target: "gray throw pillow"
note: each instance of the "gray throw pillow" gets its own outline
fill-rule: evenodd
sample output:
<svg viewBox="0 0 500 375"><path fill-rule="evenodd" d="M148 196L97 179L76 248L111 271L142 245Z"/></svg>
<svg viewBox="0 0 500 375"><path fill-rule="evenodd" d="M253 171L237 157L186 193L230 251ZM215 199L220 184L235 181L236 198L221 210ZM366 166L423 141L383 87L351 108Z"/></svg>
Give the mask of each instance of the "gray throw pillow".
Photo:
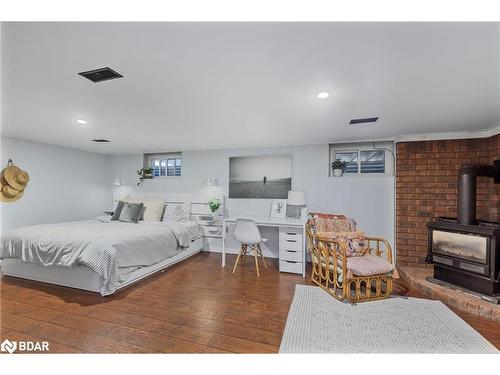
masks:
<svg viewBox="0 0 500 375"><path fill-rule="evenodd" d="M144 214L146 210L147 207L145 206L143 206L140 216L140 217L139 221L144 220Z"/></svg>
<svg viewBox="0 0 500 375"><path fill-rule="evenodd" d="M118 221L120 217L120 215L123 209L124 205L125 202L121 201L119 201L115 210L110 220L113 221Z"/></svg>
<svg viewBox="0 0 500 375"><path fill-rule="evenodd" d="M144 206L143 203L131 203L125 202L122 210L119 217L119 221L133 223L137 223L139 220Z"/></svg>

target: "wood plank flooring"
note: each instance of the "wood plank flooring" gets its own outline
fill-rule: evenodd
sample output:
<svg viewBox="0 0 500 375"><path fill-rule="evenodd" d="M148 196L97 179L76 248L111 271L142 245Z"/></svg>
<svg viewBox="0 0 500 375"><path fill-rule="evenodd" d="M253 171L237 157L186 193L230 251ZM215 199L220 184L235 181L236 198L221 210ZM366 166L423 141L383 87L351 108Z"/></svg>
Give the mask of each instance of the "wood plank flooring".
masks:
<svg viewBox="0 0 500 375"><path fill-rule="evenodd" d="M244 267L239 267L235 274L231 274L234 257L228 256L228 268L220 268L220 254L204 252L136 285L108 297L101 297L93 293L3 276L0 282L0 339L8 338L14 340L49 341L51 352L68 353L76 352L93 353L222 353L226 352L245 353L277 353L296 284L310 284L309 280L297 275L279 273L277 262L268 261L268 269L261 269L261 278L256 277L253 262L248 261ZM500 323L491 322L469 314L455 311L465 320L500 349ZM411 290L404 282L397 282L395 293L411 296L422 296L415 290Z"/></svg>

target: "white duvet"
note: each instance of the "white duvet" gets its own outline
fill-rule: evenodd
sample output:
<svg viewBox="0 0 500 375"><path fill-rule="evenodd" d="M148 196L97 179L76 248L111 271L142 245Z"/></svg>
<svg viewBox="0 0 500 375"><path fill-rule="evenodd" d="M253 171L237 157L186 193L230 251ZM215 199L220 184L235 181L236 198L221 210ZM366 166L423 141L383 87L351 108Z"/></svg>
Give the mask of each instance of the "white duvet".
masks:
<svg viewBox="0 0 500 375"><path fill-rule="evenodd" d="M132 269L140 267L149 266L176 255L189 245L189 240L193 235L194 227L180 222L142 222L137 223L111 222L107 219L95 218L97 219L55 224L38 225L16 228L5 234L0 241L0 258L16 258L25 262L40 264L46 266L62 266L69 267L83 265L88 267L100 276L100 291L102 295L112 294L125 279Z"/></svg>

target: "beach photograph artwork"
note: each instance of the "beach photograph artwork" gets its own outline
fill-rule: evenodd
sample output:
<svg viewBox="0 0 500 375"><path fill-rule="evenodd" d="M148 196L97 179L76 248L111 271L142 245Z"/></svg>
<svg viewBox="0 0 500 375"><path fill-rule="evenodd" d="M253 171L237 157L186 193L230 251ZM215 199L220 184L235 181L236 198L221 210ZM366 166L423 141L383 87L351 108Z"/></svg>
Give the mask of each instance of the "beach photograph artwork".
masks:
<svg viewBox="0 0 500 375"><path fill-rule="evenodd" d="M230 157L229 161L230 180L229 183L229 198L286 199L291 188L292 159L290 155L267 155L263 156Z"/></svg>

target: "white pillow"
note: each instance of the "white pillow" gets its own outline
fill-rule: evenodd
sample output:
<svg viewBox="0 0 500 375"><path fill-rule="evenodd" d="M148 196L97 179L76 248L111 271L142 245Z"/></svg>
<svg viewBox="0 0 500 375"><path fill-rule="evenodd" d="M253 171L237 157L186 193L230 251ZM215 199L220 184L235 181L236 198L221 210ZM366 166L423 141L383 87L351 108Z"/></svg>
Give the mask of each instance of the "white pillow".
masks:
<svg viewBox="0 0 500 375"><path fill-rule="evenodd" d="M190 214L190 204L167 204L165 208L163 216L162 221L174 221L178 222L183 221L188 221Z"/></svg>
<svg viewBox="0 0 500 375"><path fill-rule="evenodd" d="M143 203L145 208L143 219L145 221L152 221L156 222L161 221L162 216L165 204L163 200L140 200L127 196L121 200L125 202L136 203Z"/></svg>

